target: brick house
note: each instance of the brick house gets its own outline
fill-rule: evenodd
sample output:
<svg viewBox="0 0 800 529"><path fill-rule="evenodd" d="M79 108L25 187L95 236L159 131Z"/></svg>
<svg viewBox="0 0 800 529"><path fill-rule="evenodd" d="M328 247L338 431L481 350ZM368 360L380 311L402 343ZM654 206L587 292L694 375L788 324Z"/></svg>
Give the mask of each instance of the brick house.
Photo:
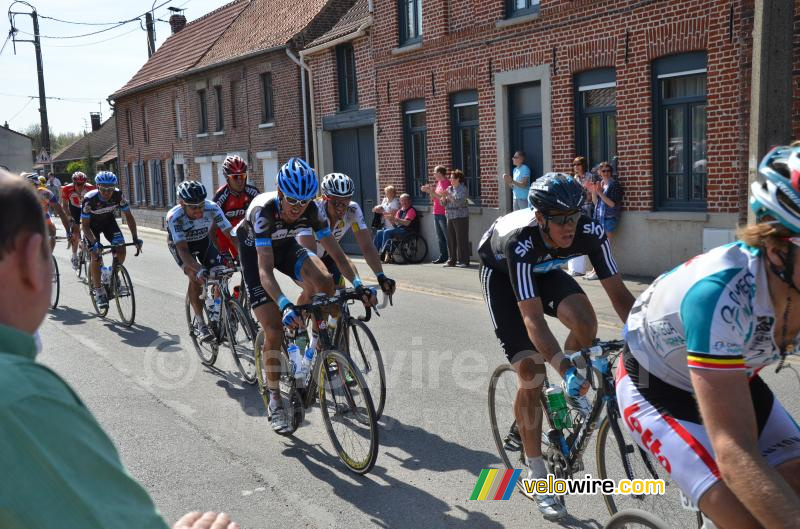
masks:
<svg viewBox="0 0 800 529"><path fill-rule="evenodd" d="M290 156L306 156L307 131L305 127L303 93L304 77L295 51L329 29L352 3L338 0L306 0L290 3L273 0L236 0L188 24L182 15L173 15L170 20L174 32L132 78L112 96L117 116L121 184L136 209L137 221L162 228L164 211L176 202L175 191L177 184L185 178L202 180L211 195L224 181L220 165L227 155L238 154L249 162L251 182L263 190L274 189L277 169Z"/></svg>
<svg viewBox="0 0 800 529"><path fill-rule="evenodd" d="M654 275L733 236L733 229L746 213L750 96L754 0L712 1L686 0L477 0L470 2L428 2L424 0L359 0L333 29L300 52L312 73L314 124L319 168L324 172L350 169L358 177L376 182L360 182L364 203L378 198L377 190L390 183L410 193L425 211L427 198L418 191L436 164L463 169L473 202L469 235L474 249L482 233L496 217L511 210L510 191L502 185L501 174L511 172L511 154L522 149L534 175L551 170L570 171L570 162L578 153L588 157L592 166L603 160L611 160L625 189L623 218L614 245L618 264L625 273ZM795 2L794 75L794 116L800 115L800 38L800 2ZM435 238L432 222L423 222L430 249ZM343 155L357 147L360 163L356 164ZM800 120L793 120L795 136L800 135Z"/></svg>

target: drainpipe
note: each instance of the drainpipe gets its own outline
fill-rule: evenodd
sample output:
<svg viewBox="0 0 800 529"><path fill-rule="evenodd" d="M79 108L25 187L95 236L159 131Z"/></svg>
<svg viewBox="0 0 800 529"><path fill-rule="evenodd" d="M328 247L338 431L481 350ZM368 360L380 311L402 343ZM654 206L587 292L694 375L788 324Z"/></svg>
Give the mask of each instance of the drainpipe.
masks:
<svg viewBox="0 0 800 529"><path fill-rule="evenodd" d="M311 123L312 141L314 165L319 167L319 159L317 155L317 144L315 131L313 88L313 80L311 70L303 62L302 57L299 59L293 54L289 48L286 48L286 53L288 57L300 67L303 120L304 132L304 147L307 158L309 150L308 137L309 133L307 103L305 74L307 73L309 78L309 92L308 97L311 102Z"/></svg>

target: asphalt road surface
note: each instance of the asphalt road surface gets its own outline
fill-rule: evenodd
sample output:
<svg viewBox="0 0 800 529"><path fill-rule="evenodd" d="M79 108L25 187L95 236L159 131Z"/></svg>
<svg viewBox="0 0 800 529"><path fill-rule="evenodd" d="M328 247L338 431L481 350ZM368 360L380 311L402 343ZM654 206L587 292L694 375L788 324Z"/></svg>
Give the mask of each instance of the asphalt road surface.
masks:
<svg viewBox="0 0 800 529"><path fill-rule="evenodd" d="M86 288L72 274L64 242L55 251L62 274L60 307L49 314L41 329L44 347L39 359L62 375L76 390L116 444L131 474L148 489L160 511L170 523L189 510L221 510L229 513L246 528L298 527L471 528L523 528L556 526L543 520L532 502L516 492L509 501L468 501L482 468L501 468L489 428L487 405L488 377L503 358L483 302L404 290L395 295L394 304L369 324L381 346L387 373L387 402L380 426L380 449L376 466L367 476L352 475L334 454L317 407L310 412L304 425L290 438L272 433L256 388L242 383L227 350L221 351L215 368L203 368L188 338L184 314L185 279L168 252L164 235L143 234L144 252L136 259L130 250L126 264L135 285L137 312L135 325L128 329L118 323L113 301L106 321L95 316ZM568 498L569 517L562 526L599 528L609 518L601 497ZM796 395L798 380L789 370L766 378L779 395ZM588 473L594 473L594 441L585 458ZM782 398L792 415L798 416L798 399ZM288 279L282 282L287 292L298 292ZM553 323L559 340L566 336L561 326ZM601 330L603 338L614 338L611 330Z"/></svg>

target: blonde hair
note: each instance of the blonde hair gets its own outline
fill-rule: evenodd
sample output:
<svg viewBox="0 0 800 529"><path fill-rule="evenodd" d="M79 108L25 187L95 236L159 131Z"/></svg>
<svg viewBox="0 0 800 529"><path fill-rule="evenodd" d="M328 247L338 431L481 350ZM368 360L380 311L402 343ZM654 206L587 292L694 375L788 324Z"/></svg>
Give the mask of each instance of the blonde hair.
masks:
<svg viewBox="0 0 800 529"><path fill-rule="evenodd" d="M404 193L400 195L400 199L403 200L411 200L411 198L410 194L406 193Z"/></svg>
<svg viewBox="0 0 800 529"><path fill-rule="evenodd" d="M789 242L784 239L791 236L791 232L787 228L775 221L767 221L749 225L738 228L736 234L737 238L749 246L764 250L769 246L777 249L781 251L788 251L789 247Z"/></svg>
<svg viewBox="0 0 800 529"><path fill-rule="evenodd" d="M389 196L390 192L394 194L396 191L395 187L392 185L388 185L384 190L385 194Z"/></svg>

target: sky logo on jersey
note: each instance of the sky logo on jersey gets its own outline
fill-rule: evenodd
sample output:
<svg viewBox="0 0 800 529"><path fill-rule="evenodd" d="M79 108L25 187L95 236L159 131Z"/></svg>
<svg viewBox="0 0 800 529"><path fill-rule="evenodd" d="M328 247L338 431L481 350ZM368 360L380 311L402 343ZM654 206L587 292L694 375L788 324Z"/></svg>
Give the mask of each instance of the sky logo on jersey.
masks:
<svg viewBox="0 0 800 529"><path fill-rule="evenodd" d="M506 469L502 470L494 469L483 469L469 499L472 500L508 500L511 496L520 474L521 469Z"/></svg>
<svg viewBox="0 0 800 529"><path fill-rule="evenodd" d="M526 240L520 241L515 248L515 252L518 256L523 257L533 248L533 242L531 238L529 238Z"/></svg>

